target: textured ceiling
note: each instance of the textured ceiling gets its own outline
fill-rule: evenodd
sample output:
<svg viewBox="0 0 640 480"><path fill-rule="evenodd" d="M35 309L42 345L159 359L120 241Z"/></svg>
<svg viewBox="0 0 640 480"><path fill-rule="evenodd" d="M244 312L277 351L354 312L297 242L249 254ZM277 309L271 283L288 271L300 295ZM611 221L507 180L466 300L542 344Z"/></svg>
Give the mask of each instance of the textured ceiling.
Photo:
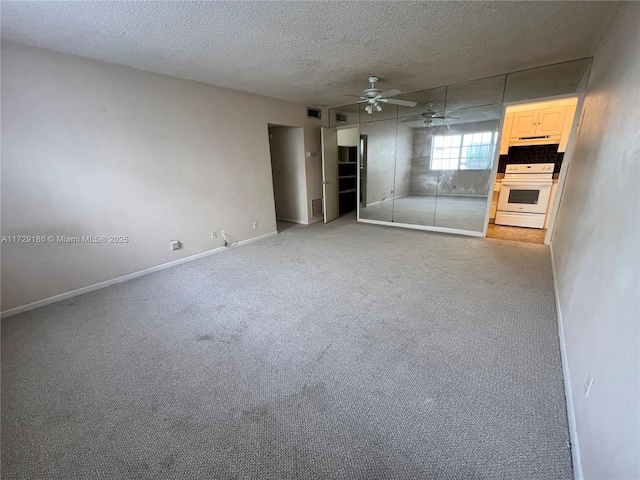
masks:
<svg viewBox="0 0 640 480"><path fill-rule="evenodd" d="M608 21L619 6L616 2L348 2L144 2L79 2L45 1L12 2L2 1L2 38L9 40L221 86L317 106L342 105L351 101L340 93L359 94L367 85L367 77L372 74L379 75L381 89L393 87L409 92L592 55L601 39Z"/></svg>

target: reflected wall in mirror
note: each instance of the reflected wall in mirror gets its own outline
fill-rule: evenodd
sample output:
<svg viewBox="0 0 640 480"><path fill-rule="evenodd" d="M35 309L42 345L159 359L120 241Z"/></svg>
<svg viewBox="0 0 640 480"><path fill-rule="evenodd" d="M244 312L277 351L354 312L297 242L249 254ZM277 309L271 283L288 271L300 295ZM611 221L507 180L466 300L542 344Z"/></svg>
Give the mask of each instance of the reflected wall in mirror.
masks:
<svg viewBox="0 0 640 480"><path fill-rule="evenodd" d="M411 127L409 135L412 146L409 161L408 189L401 194L398 188L393 207L392 222L478 232L483 230L487 202L496 150L497 131L501 112L501 104L487 104L501 100L505 76L501 76L412 94L415 98L434 98L433 91L441 95L440 105L410 116L399 118L399 125ZM399 127L395 178L405 180L400 143L401 131Z"/></svg>
<svg viewBox="0 0 640 480"><path fill-rule="evenodd" d="M592 58L588 58L516 72L508 73L504 95L504 102L510 102L580 92L585 90L592 62Z"/></svg>
<svg viewBox="0 0 640 480"><path fill-rule="evenodd" d="M465 109L479 106L501 104L504 90L505 80L506 75L500 75L496 76L480 79L453 85L447 87L446 102L446 106L447 110L452 110Z"/></svg>
<svg viewBox="0 0 640 480"><path fill-rule="evenodd" d="M398 117L401 117L406 125L415 128L425 126L434 115L444 115L446 92L446 87L440 87L432 89L400 95L398 98L402 100L413 101L417 103L417 107L412 107L398 106ZM408 120L404 117L412 117Z"/></svg>
<svg viewBox="0 0 640 480"><path fill-rule="evenodd" d="M359 115L360 105L356 103L356 104L347 105L340 107L329 109L329 128L338 128L346 126L357 126L360 120Z"/></svg>
<svg viewBox="0 0 640 480"><path fill-rule="evenodd" d="M495 120L485 120L484 115L485 111L481 111L474 122L473 108L468 110L466 122L446 126L441 135L432 138L432 157L431 168L433 172L437 172L435 216L434 226L452 229L482 232L484 225L487 200L492 191L491 182L497 142L500 111L498 107Z"/></svg>
<svg viewBox="0 0 640 480"><path fill-rule="evenodd" d="M434 226L444 228L480 232L484 229L487 206L492 192L492 178L494 162L497 154L496 147L505 81L505 74L454 85L447 87L443 133L433 139L432 158L432 170L438 171Z"/></svg>
<svg viewBox="0 0 640 480"><path fill-rule="evenodd" d="M396 143L397 123L395 118L390 120L372 121L363 121L360 126L360 133L366 140L366 170L365 174L366 182L366 194L360 207L359 218L391 222L393 217L394 181L394 176L396 153Z"/></svg>

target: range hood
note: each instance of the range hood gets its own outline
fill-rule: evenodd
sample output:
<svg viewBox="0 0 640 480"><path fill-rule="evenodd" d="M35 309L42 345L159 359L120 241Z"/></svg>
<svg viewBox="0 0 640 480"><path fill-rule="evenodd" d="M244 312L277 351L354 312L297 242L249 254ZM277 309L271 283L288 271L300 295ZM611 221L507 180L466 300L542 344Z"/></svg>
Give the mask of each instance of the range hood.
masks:
<svg viewBox="0 0 640 480"><path fill-rule="evenodd" d="M559 144L561 139L561 135L545 135L541 136L519 137L510 139L509 146L519 146L536 145L540 145Z"/></svg>

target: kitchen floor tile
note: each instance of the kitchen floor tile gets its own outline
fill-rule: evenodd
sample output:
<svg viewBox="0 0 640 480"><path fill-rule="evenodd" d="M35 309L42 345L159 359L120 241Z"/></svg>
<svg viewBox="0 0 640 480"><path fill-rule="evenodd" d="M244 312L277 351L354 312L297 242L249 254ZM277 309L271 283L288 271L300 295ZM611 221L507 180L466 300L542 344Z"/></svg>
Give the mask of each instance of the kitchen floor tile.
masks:
<svg viewBox="0 0 640 480"><path fill-rule="evenodd" d="M530 243L543 244L546 233L546 229L539 229L505 226L501 225L489 224L487 231L487 238L493 238Z"/></svg>

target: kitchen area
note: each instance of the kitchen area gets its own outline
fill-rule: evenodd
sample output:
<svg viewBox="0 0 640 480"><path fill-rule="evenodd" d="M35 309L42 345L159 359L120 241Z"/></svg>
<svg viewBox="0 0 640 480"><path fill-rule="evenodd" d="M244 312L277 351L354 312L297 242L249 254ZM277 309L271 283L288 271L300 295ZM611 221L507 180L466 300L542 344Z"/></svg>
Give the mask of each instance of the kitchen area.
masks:
<svg viewBox="0 0 640 480"><path fill-rule="evenodd" d="M572 128L578 99L574 97L555 100L515 105L506 108L501 141L498 169L493 191L487 237L531 243L543 244L553 211L554 199L557 191L560 171Z"/></svg>

